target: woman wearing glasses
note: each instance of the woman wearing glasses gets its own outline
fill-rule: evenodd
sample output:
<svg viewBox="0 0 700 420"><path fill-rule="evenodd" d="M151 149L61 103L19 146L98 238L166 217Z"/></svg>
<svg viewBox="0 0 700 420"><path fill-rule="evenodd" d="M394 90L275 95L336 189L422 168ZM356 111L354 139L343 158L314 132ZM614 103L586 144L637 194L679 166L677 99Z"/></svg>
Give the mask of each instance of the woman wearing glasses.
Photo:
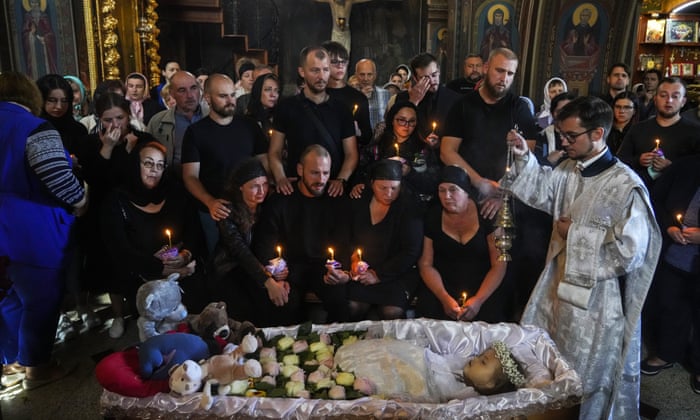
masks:
<svg viewBox="0 0 700 420"><path fill-rule="evenodd" d="M193 274L195 267L192 254L186 247L194 242L185 220L194 220L193 214L188 218L188 206L184 195L165 173L166 148L159 143L153 141L136 147L126 161L124 182L106 197L100 211L100 227L105 246L102 250L110 258L112 275L108 288L115 318L110 329L110 337L120 336L124 329L125 301L133 306L137 290L144 280L158 279L177 272L182 278Z"/></svg>
<svg viewBox="0 0 700 420"><path fill-rule="evenodd" d="M359 173L359 181L363 183L358 185L351 191L351 197L358 198L365 187L364 183L368 178L369 168L373 162L388 158L400 160L402 164L402 187L420 202L427 203L431 201L437 188L437 180L441 165L435 147L438 139L436 133L420 133L416 132L417 118L417 108L412 102L398 102L387 113L385 120L385 129L376 142L370 143L362 155Z"/></svg>
<svg viewBox="0 0 700 420"><path fill-rule="evenodd" d="M86 251L85 270L86 278L94 282L104 278L110 263L105 253L106 246L100 235L100 208L105 198L122 180L127 178L128 158L136 147L154 140L150 134L135 130L130 124L130 104L123 96L110 92L102 95L95 104L96 114L98 119L96 131L86 137L86 141L77 148L76 153L82 168L82 174L90 189L90 205L84 221L85 227L81 240ZM119 337L123 332L123 325L115 320L110 331L110 336ZM95 288L104 289L104 284L95 284Z"/></svg>
<svg viewBox="0 0 700 420"><path fill-rule="evenodd" d="M612 128L607 140L607 144L612 153L616 155L624 138L630 127L638 121L638 103L637 95L631 92L626 91L619 94L614 98L612 106L614 118Z"/></svg>

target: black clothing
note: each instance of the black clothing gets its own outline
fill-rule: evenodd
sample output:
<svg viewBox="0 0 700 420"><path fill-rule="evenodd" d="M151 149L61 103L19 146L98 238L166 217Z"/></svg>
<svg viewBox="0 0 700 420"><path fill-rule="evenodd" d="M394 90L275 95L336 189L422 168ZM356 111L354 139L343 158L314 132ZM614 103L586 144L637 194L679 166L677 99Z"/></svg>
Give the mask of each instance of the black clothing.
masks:
<svg viewBox="0 0 700 420"><path fill-rule="evenodd" d="M682 157L700 153L700 125L682 116L679 121L669 127L661 127L655 118L639 122L629 130L617 153L620 159L638 173L648 187L653 185L653 181L646 167L641 166L639 159L641 154L655 149L656 145L655 139L660 139L660 148L663 152L665 157L673 162Z"/></svg>
<svg viewBox="0 0 700 420"><path fill-rule="evenodd" d="M414 281L416 280L415 265L422 249L422 221L412 208L412 201L402 193L396 201L392 203L384 219L373 225L371 220L370 205L373 196L371 188L366 190L360 199L345 198L343 208L350 211L342 228L347 229L347 241L342 242L348 245L350 253L358 248L362 249L363 260L369 264L369 268L375 270L380 282L374 285L366 286L354 281L348 282L348 299L372 304L397 306L406 309L417 285Z"/></svg>
<svg viewBox="0 0 700 420"><path fill-rule="evenodd" d="M275 130L285 134L288 151L285 173L289 176L296 176L296 166L304 149L309 145L316 144L324 146L330 154L332 163L330 179L336 178L340 170L345 157L343 150L343 139L354 136L355 132L352 113L343 103L332 97L326 101L316 105L301 93L296 96L284 99L278 105L273 126ZM324 126L332 139L332 143L327 140L328 136L320 132L315 124L308 115L308 111L315 114Z"/></svg>
<svg viewBox="0 0 700 420"><path fill-rule="evenodd" d="M167 109L158 101L150 98L146 98L141 104L143 109L143 124L147 125L152 117L159 112Z"/></svg>
<svg viewBox="0 0 700 420"><path fill-rule="evenodd" d="M190 250L197 241L192 223L195 219L191 206L187 206L185 193L175 186L166 193L164 205L158 213L146 213L129 201L129 196L126 190L121 188L113 191L106 197L100 211L100 223L102 238L106 246L100 250L109 256L110 268L102 273L110 273L108 291L124 294L133 298L143 281L162 278L163 264L161 260L153 255L169 242L164 232L168 228L172 233L172 244L176 246L181 243L180 249L185 248Z"/></svg>
<svg viewBox="0 0 700 420"><path fill-rule="evenodd" d="M626 135L634 124L631 120L621 131L614 127L611 127L611 131L606 140L607 145L613 154L617 155L618 152Z"/></svg>
<svg viewBox="0 0 700 420"><path fill-rule="evenodd" d="M259 127L253 120L245 117L235 116L230 124L223 126L218 124L208 116L188 127L183 138L182 157L182 164L196 162L200 163L199 179L208 193L215 197L221 197L226 182L232 170L242 161L253 156L266 153L266 140ZM198 207L201 211L208 212L207 206L198 201Z"/></svg>
<svg viewBox="0 0 700 420"><path fill-rule="evenodd" d="M358 146L366 145L372 140L373 132L370 120L369 104L368 99L364 94L348 85L341 88L326 88L326 92L332 97L343 103L351 112L355 109L355 105L357 105L357 110L352 117L357 123L362 136L357 138L358 142Z"/></svg>
<svg viewBox="0 0 700 420"><path fill-rule="evenodd" d="M494 229L490 223L479 218L479 228L475 234L466 244L462 244L447 235L442 229L442 220L443 208L438 205L430 208L426 214L424 232L425 237L432 240L433 252L433 267L439 272L446 290L455 300L459 301L462 292L467 292L468 296L474 296L478 291L486 275L491 267L487 237ZM437 298L426 286L419 290L416 312L417 316L439 319L448 319L440 302ZM503 294L499 293L500 287L485 301L475 319L490 322L501 322L506 320L505 314L506 308Z"/></svg>
<svg viewBox="0 0 700 420"><path fill-rule="evenodd" d="M276 246L281 246L289 271L288 281L291 287L289 304L295 315L286 320L284 324L293 324L301 321L301 302L305 292L311 289L321 299L329 317L328 321L344 322L349 319L345 285L330 286L323 283L323 276L326 271L325 262L329 257L328 248L332 247L339 251L335 254L337 259L342 261L345 269L349 269L349 262L343 253L338 230L343 221L339 216L341 201L325 194L319 197L307 197L300 193L298 187L288 196L274 194L269 197L262 214L253 239L253 251L260 261L268 261L276 256L275 251Z"/></svg>
<svg viewBox="0 0 700 420"><path fill-rule="evenodd" d="M446 86L449 89L463 95L468 93L474 90L474 89L477 84L481 79L475 81L464 77L455 79L447 83Z"/></svg>
<svg viewBox="0 0 700 420"><path fill-rule="evenodd" d="M435 93L428 91L421 102L416 106L418 107L416 132L422 135L426 135L432 132L432 123L437 122L436 134L440 137L446 135L445 129L448 113L454 104L458 102L462 96L459 94L441 85ZM396 95L396 103L404 102L409 100L409 96L408 91L402 91Z"/></svg>
<svg viewBox="0 0 700 420"><path fill-rule="evenodd" d="M495 104L486 104L477 90L465 96L453 106L448 115L443 135L462 139L458 152L481 176L493 180L499 180L505 172L507 148L506 135L516 124L526 139L535 139L538 129L534 118L526 102L510 92Z"/></svg>

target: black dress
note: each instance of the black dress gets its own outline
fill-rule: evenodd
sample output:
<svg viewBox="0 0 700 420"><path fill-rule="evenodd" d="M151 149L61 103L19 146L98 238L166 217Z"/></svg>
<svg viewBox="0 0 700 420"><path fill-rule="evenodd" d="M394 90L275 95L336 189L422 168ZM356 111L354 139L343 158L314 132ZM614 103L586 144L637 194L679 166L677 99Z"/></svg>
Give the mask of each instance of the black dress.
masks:
<svg viewBox="0 0 700 420"><path fill-rule="evenodd" d="M494 230L489 223L479 217L479 228L475 234L466 244L462 244L447 235L442 229L442 206L434 206L427 213L425 223L425 236L433 241L433 266L440 274L445 288L452 297L459 302L462 292L467 292L469 296L474 296L479 289L484 278L491 267L487 236ZM423 287L419 293L416 311L418 316L439 319L448 319L444 311L441 303L427 287ZM505 320L504 309L504 302L497 289L483 304L475 319L490 322L500 322Z"/></svg>
<svg viewBox="0 0 700 420"><path fill-rule="evenodd" d="M415 266L421 251L422 239L422 221L413 210L409 199L403 194L391 205L385 217L375 225L371 224L370 203L373 195L371 189L367 189L360 199L348 199L350 212L348 225L350 237L347 243L350 247L346 252L351 253L358 248L362 249L363 260L376 272L380 282L373 285L366 286L354 281L348 283L348 299L372 304L396 306L406 308L417 284L418 279Z"/></svg>

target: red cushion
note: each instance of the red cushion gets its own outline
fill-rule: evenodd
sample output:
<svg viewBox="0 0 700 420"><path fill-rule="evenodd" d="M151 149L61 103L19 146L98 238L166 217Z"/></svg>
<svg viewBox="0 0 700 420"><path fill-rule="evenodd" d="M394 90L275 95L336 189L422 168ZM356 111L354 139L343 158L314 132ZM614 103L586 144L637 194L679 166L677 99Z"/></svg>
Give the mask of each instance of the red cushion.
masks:
<svg viewBox="0 0 700 420"><path fill-rule="evenodd" d="M139 366L138 350L132 347L124 351L113 353L103 358L97 365L95 371L98 382L107 390L125 396L142 398L152 396L160 392L168 393L169 389L168 380L145 380L140 377Z"/></svg>

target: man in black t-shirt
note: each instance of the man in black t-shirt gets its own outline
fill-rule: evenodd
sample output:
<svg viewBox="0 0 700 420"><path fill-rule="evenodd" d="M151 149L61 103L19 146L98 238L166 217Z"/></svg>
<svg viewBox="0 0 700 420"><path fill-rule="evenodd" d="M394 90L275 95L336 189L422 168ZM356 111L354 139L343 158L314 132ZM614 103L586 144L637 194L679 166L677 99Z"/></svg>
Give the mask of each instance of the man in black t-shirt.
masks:
<svg viewBox="0 0 700 420"><path fill-rule="evenodd" d="M213 252L218 236L216 222L228 216L229 212L228 202L220 197L231 171L242 161L252 156L257 156L262 160L266 151L264 135L255 122L244 117L234 116L235 102L234 83L227 75L215 74L209 77L205 84L205 98L210 106L210 112L208 116L188 127L183 140L183 180L187 189L198 201L198 209L209 252Z"/></svg>
<svg viewBox="0 0 700 420"><path fill-rule="evenodd" d="M331 179L328 184L328 194L334 197L343 194L346 183L355 170L358 160L358 152L352 113L344 104L333 98L326 92L330 71L330 60L327 51L320 47L305 47L300 54L299 74L305 81L304 89L298 95L282 100L277 107L268 154L271 172L275 180L277 192L287 195L293 192L292 180L287 177L296 172L296 166L304 149L309 145L318 144L327 149L331 156ZM281 157L286 141L287 145L287 162L286 169Z"/></svg>
<svg viewBox="0 0 700 420"><path fill-rule="evenodd" d="M518 65L518 58L510 49L499 48L492 51L484 67L483 82L478 89L467 94L452 107L448 115L440 151L441 159L445 165L458 165L466 170L474 186L478 189L481 215L486 219L494 219L502 203L497 182L505 173L507 153L506 136L510 130L517 129L533 145L538 130L535 119L526 102L510 90ZM525 304L543 266L551 227L551 217L516 200L513 210L516 220L516 239L511 252L513 260L509 265L509 273L501 287L503 293L513 293L515 281L519 290L512 313L516 313Z"/></svg>
<svg viewBox="0 0 700 420"><path fill-rule="evenodd" d="M483 75L483 58L478 54L470 54L466 56L463 64L464 73L464 77L455 79L446 84L447 88L461 94L466 94L472 91L482 79Z"/></svg>
<svg viewBox="0 0 700 420"><path fill-rule="evenodd" d="M337 231L341 222L339 208L340 200L329 196L325 191L330 175L330 154L321 145L310 145L304 150L296 172L299 178L292 193L288 195L274 194L266 202L253 239L253 249L260 261L267 261L277 256L274 249L281 245L289 272L287 280L291 287L288 302L289 308L285 312L294 314L293 319L278 320L279 325L289 325L305 321L302 308L304 294L311 289L320 299L328 315L327 322L341 322L349 320L349 311L346 296L345 285L349 279L347 272L337 269L327 269L325 263L329 256L328 247L341 248Z"/></svg>

